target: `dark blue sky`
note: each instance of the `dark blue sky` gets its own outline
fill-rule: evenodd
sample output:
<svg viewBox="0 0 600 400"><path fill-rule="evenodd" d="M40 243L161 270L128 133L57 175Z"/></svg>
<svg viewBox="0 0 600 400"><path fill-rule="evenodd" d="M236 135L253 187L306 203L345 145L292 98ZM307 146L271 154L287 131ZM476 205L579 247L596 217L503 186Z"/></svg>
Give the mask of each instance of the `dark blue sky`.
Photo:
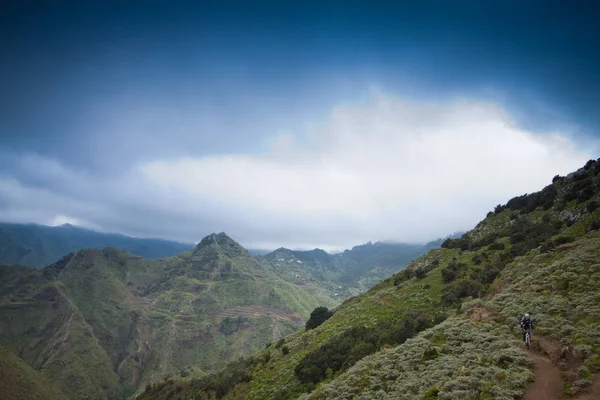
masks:
<svg viewBox="0 0 600 400"><path fill-rule="evenodd" d="M373 87L406 101L444 103L459 97L494 103L510 114L523 130L541 134L560 133L582 148L595 141L600 128L600 10L597 2L511 1L421 1L417 2L339 1L218 1L212 2L192 1L3 1L0 10L0 160L0 172L23 185L65 194L65 182L47 176L24 162L34 156L86 175L88 179L109 179L138 164L189 157L264 153L272 137L283 131L293 131L297 141L304 141L303 128L326 121L337 105L366 101ZM138 228L114 227L143 235Z"/></svg>

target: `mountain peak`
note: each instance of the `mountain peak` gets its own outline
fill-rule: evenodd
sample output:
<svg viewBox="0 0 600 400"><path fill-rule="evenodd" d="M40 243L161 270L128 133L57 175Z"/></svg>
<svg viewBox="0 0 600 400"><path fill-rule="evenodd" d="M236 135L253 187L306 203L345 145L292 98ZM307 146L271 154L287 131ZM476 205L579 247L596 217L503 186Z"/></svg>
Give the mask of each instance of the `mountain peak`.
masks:
<svg viewBox="0 0 600 400"><path fill-rule="evenodd" d="M292 250L282 247L279 248L265 255L265 257L269 258L274 259L282 257L294 257L294 253Z"/></svg>
<svg viewBox="0 0 600 400"><path fill-rule="evenodd" d="M213 233L204 237L196 247L194 251L201 251L208 248L213 248L221 251L226 255L230 257L238 256L247 254L247 250L237 242L231 238L224 232L218 233Z"/></svg>

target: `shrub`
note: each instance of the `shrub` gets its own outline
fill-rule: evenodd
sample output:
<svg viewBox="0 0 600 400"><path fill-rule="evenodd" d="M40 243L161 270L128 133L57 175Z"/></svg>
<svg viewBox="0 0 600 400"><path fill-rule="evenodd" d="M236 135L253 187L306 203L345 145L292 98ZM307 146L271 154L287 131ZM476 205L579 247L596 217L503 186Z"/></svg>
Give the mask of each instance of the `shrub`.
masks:
<svg viewBox="0 0 600 400"><path fill-rule="evenodd" d="M600 229L600 221L596 220L597 221L593 221L590 225L588 225L587 229L588 233L589 231L598 230Z"/></svg>
<svg viewBox="0 0 600 400"><path fill-rule="evenodd" d="M311 313L310 317L305 326L306 329L309 330L314 329L319 326L332 316L333 314L328 308L320 306L314 309Z"/></svg>
<svg viewBox="0 0 600 400"><path fill-rule="evenodd" d="M586 204L586 210L591 213L598 209L599 205L597 201L590 201L590 202Z"/></svg>
<svg viewBox="0 0 600 400"><path fill-rule="evenodd" d="M587 171L591 169L593 169L592 168L596 162L596 160L591 159L585 164L584 169Z"/></svg>
<svg viewBox="0 0 600 400"><path fill-rule="evenodd" d="M505 249L505 245L503 243L499 242L495 242L488 246L488 248L491 250L503 250Z"/></svg>
<svg viewBox="0 0 600 400"><path fill-rule="evenodd" d="M586 187L586 188L579 192L577 196L577 201L578 203L582 203L590 199L594 196L595 193L592 187Z"/></svg>
<svg viewBox="0 0 600 400"><path fill-rule="evenodd" d="M565 193L564 197L564 201L568 202L576 199L577 197L577 192L572 191L568 191L570 192Z"/></svg>
<svg viewBox="0 0 600 400"><path fill-rule="evenodd" d="M297 378L303 383L317 383L327 378L329 369L329 376L340 371L344 371L366 356L374 353L383 346L395 345L400 344L412 337L417 333L435 325L445 320L445 315L420 312L411 312L399 320L386 320L372 327L360 326L352 327L341 334L332 338L317 349L307 354L297 365L294 371Z"/></svg>
<svg viewBox="0 0 600 400"><path fill-rule="evenodd" d="M563 244L569 243L574 241L575 239L574 237L567 235L562 235L553 240L554 245L557 246Z"/></svg>
<svg viewBox="0 0 600 400"><path fill-rule="evenodd" d="M445 267L441 270L443 283L448 283L454 280L459 276L460 272L465 266L466 264L458 263L454 260L449 263L449 265Z"/></svg>
<svg viewBox="0 0 600 400"><path fill-rule="evenodd" d="M409 280L414 277L415 273L414 269L412 268L406 268L395 276L394 279L394 286L398 286L399 284L408 280Z"/></svg>
<svg viewBox="0 0 600 400"><path fill-rule="evenodd" d="M430 347L424 351L423 355L421 359L421 363L423 363L427 361L436 359L439 357L439 353L437 351L435 347Z"/></svg>
<svg viewBox="0 0 600 400"><path fill-rule="evenodd" d="M501 271L500 267L489 264L487 264L479 273L478 280L483 283L486 284L492 284L495 279Z"/></svg>
<svg viewBox="0 0 600 400"><path fill-rule="evenodd" d="M415 271L415 275L417 279L424 279L427 275L427 271L423 268L417 268Z"/></svg>
<svg viewBox="0 0 600 400"><path fill-rule="evenodd" d="M581 171L576 171L573 176L573 181L575 181L575 182L587 179L589 176L587 171L579 172Z"/></svg>
<svg viewBox="0 0 600 400"><path fill-rule="evenodd" d="M288 355L290 350L289 350L288 346L283 346L281 349L283 355Z"/></svg>
<svg viewBox="0 0 600 400"><path fill-rule="evenodd" d="M481 286L479 282L468 279L464 279L447 286L442 289L441 300L445 303L451 304L460 302L461 299L468 297L476 297L479 293Z"/></svg>
<svg viewBox="0 0 600 400"><path fill-rule="evenodd" d="M548 185L539 192L515 197L508 201L505 207L506 208L524 213L528 213L533 211L537 208L541 206L545 209L549 209L553 204L558 192L554 185Z"/></svg>
<svg viewBox="0 0 600 400"><path fill-rule="evenodd" d="M434 400L438 398L439 390L434 386L431 387L425 391L423 398L423 400Z"/></svg>

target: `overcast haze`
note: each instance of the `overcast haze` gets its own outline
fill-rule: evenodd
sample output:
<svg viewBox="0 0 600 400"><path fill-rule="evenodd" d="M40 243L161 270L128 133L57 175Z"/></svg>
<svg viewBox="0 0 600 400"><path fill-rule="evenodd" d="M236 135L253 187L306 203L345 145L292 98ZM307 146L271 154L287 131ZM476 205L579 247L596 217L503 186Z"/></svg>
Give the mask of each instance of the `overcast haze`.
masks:
<svg viewBox="0 0 600 400"><path fill-rule="evenodd" d="M0 215L2 221L53 224L71 223L107 232L196 242L209 233L224 231L247 247L272 248L276 247L342 249L371 240L422 242L473 227L486 213L513 196L542 189L557 174L564 175L599 157L600 101L600 12L592 2L579 1L577 6L550 2L453 2L419 2L419 6L392 5L388 2L223 2L209 6L201 2L40 2L4 1L0 12Z"/></svg>

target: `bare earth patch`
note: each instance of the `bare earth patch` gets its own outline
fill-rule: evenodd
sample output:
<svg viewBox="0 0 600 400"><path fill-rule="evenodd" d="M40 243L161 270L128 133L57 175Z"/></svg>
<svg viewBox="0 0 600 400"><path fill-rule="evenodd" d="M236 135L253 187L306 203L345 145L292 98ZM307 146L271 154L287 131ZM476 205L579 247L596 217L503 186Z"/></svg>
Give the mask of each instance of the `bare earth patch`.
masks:
<svg viewBox="0 0 600 400"><path fill-rule="evenodd" d="M477 307L472 309L468 311L468 313L471 320L477 322L491 322L492 320L492 315L491 311L487 308L483 307Z"/></svg>
<svg viewBox="0 0 600 400"><path fill-rule="evenodd" d="M562 374L558 367L548 358L537 353L533 350L529 350L528 355L535 365L534 367L535 381L530 385L523 398L523 400L557 400L561 399L563 385Z"/></svg>

